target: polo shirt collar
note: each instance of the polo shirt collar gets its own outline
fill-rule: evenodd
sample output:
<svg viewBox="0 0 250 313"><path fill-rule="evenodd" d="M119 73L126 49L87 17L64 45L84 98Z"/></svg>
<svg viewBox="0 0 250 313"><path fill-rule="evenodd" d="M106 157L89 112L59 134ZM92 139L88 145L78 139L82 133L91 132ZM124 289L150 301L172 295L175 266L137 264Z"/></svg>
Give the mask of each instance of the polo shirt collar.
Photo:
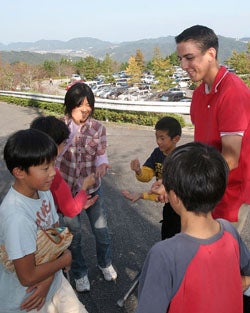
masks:
<svg viewBox="0 0 250 313"><path fill-rule="evenodd" d="M205 86L205 93L207 94L216 93L218 92L218 88L220 84L227 74L229 73L227 69L225 68L227 67L221 66L217 74L212 86L211 90L209 91L208 85L206 83Z"/></svg>

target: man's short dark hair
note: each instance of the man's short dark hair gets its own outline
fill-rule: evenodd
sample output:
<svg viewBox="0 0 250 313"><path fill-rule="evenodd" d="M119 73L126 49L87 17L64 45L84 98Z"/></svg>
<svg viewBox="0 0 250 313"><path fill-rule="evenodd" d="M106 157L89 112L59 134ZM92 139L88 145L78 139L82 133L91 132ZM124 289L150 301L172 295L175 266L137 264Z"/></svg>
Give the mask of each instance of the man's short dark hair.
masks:
<svg viewBox="0 0 250 313"><path fill-rule="evenodd" d="M53 116L40 116L33 120L30 126L30 128L36 129L46 133L47 134L54 140L57 145L59 145L65 141L69 136L70 132L68 126L61 120Z"/></svg>
<svg viewBox="0 0 250 313"><path fill-rule="evenodd" d="M57 147L53 139L46 134L42 132L35 129L27 129L18 131L10 136L7 141L4 148L4 157L8 170L12 173L13 169L17 167L27 172L28 172L29 167L41 165L45 162L50 162L56 158L57 154Z"/></svg>
<svg viewBox="0 0 250 313"><path fill-rule="evenodd" d="M79 107L84 99L87 98L89 104L92 110L91 114L93 114L94 110L94 108L95 98L91 88L86 84L81 82L72 85L67 92L65 96L64 102L65 110L65 114L71 117L72 110L77 107Z"/></svg>
<svg viewBox="0 0 250 313"><path fill-rule="evenodd" d="M178 135L179 136L181 136L182 132L182 129L180 124L179 121L172 117L168 116L161 118L156 124L155 126L155 130L167 131L169 137L172 139Z"/></svg>
<svg viewBox="0 0 250 313"><path fill-rule="evenodd" d="M200 25L196 25L186 29L181 33L177 36L175 38L176 44L178 44L182 42L187 42L185 41L191 40L195 41L199 45L202 52L206 51L210 48L215 48L216 52L217 55L219 46L218 39L217 35L215 34L213 30L205 26Z"/></svg>
<svg viewBox="0 0 250 313"><path fill-rule="evenodd" d="M213 147L197 142L193 142L178 147L168 156L165 158L163 172L163 183L167 191L173 190L183 203L187 211L192 211L198 214L211 212L215 206L223 196L226 188L229 169L227 163L219 152Z"/></svg>

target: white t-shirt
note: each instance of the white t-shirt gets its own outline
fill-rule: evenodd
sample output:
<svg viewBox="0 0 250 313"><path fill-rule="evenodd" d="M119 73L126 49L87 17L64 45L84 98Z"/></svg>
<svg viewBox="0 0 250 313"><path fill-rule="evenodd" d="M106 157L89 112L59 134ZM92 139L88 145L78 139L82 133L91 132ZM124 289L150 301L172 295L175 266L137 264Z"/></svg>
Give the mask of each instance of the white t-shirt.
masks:
<svg viewBox="0 0 250 313"><path fill-rule="evenodd" d="M28 254L34 253L36 250L36 242L37 230L40 228L46 229L50 227L58 221L58 216L55 207L51 192L49 191L38 191L39 199L32 199L21 194L11 187L4 199L0 207L0 245L4 245L8 255L11 260L20 258ZM5 313L9 312L14 313L24 313L19 309L20 305L29 294L25 293L27 288L21 285L15 273L6 270L0 261L0 313ZM56 273L47 296L47 301L50 300L60 285L62 272L60 271Z"/></svg>

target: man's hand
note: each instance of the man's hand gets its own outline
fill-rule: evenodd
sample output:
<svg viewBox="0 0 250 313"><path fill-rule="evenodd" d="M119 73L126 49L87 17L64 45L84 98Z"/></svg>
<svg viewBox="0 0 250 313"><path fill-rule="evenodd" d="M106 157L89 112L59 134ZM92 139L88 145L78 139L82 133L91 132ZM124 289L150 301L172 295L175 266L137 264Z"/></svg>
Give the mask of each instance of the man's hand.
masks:
<svg viewBox="0 0 250 313"><path fill-rule="evenodd" d="M141 193L132 193L126 190L122 191L123 196L128 199L132 201L133 202L135 202L139 200L139 199L143 199L143 194Z"/></svg>
<svg viewBox="0 0 250 313"><path fill-rule="evenodd" d="M242 280L242 288L244 292L250 285L250 276L241 276Z"/></svg>

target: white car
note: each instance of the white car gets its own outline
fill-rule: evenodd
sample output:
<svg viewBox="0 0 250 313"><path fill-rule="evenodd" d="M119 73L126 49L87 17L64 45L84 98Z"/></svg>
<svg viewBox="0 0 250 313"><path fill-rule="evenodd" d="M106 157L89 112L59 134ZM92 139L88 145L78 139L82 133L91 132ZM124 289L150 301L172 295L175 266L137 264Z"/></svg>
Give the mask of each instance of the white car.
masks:
<svg viewBox="0 0 250 313"><path fill-rule="evenodd" d="M81 81L82 80L80 75L78 74L72 74L71 79L70 78L71 82L76 81Z"/></svg>
<svg viewBox="0 0 250 313"><path fill-rule="evenodd" d="M183 96L187 95L186 94L186 92L181 89L177 87L173 87L173 88L168 89L168 92L173 94L178 93L176 94L183 93Z"/></svg>

